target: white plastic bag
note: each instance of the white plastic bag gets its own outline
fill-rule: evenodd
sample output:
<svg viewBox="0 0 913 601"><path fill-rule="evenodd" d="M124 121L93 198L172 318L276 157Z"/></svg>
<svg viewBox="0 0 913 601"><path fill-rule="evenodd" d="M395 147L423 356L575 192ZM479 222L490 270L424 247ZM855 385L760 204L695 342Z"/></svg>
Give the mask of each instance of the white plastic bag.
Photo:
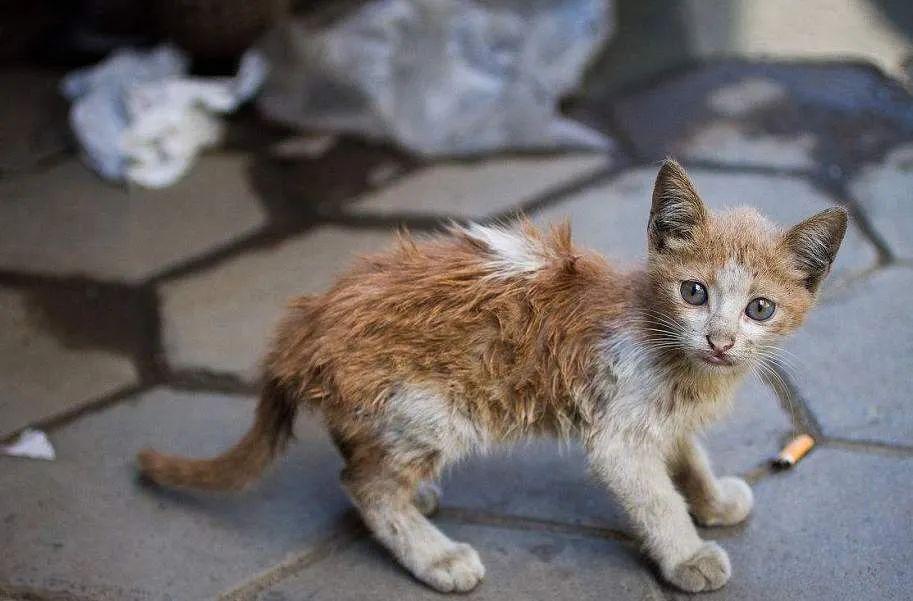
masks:
<svg viewBox="0 0 913 601"><path fill-rule="evenodd" d="M506 149L542 149L560 147L609 148L609 139L558 114L558 100L578 85L587 61L607 37L611 28L608 0L374 0L327 27L318 30L293 21L274 30L262 46L273 70L257 102L262 112L270 118L309 129L355 133L370 137L389 139L414 152L429 156L474 154Z"/></svg>
<svg viewBox="0 0 913 601"><path fill-rule="evenodd" d="M73 102L70 114L70 122L88 164L105 178L126 181L154 188L170 185L186 172L199 152L220 142L222 135L222 125L218 115L233 111L256 92L266 75L266 63L257 52L245 53L236 77L203 78L187 76L187 59L182 52L171 46L163 46L150 51L120 50L97 65L67 74L62 83L62 90Z"/></svg>

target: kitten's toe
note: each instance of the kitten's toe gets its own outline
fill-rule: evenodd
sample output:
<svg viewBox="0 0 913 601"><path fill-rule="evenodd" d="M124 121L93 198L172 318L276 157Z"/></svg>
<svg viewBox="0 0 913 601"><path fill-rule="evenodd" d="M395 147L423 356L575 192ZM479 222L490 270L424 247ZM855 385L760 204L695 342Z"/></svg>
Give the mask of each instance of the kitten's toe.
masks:
<svg viewBox="0 0 913 601"><path fill-rule="evenodd" d="M424 482L419 485L413 500L415 506L423 515L428 516L433 515L439 509L441 494L441 488L432 482Z"/></svg>
<svg viewBox="0 0 913 601"><path fill-rule="evenodd" d="M708 541L703 544L696 553L686 560L680 563L664 575L669 582L687 592L696 592L716 590L724 585L729 579L732 572L727 552L714 542Z"/></svg>
<svg viewBox="0 0 913 601"><path fill-rule="evenodd" d="M484 576L485 569L477 553L470 545L459 543L429 564L427 568L415 574L418 578L440 592L468 592L477 586Z"/></svg>
<svg viewBox="0 0 913 601"><path fill-rule="evenodd" d="M702 526L729 526L737 524L746 519L753 507L754 502L751 488L743 479L734 477L725 477L718 480L719 496L709 506L701 508L695 512L695 518Z"/></svg>

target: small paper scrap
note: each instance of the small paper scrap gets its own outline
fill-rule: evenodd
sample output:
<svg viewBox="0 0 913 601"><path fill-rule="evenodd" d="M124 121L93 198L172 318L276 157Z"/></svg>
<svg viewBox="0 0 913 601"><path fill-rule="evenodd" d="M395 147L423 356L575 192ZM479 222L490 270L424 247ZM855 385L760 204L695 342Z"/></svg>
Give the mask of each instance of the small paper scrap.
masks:
<svg viewBox="0 0 913 601"><path fill-rule="evenodd" d="M26 429L19 436L16 441L9 445L0 446L0 453L11 456L48 460L53 460L57 457L55 451L50 441L44 432L38 430Z"/></svg>

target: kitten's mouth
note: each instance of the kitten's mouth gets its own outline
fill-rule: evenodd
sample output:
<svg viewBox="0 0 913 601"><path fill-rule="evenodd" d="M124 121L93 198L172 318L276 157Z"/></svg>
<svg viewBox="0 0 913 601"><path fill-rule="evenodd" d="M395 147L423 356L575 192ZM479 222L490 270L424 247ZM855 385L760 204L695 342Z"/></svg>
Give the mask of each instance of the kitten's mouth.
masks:
<svg viewBox="0 0 913 601"><path fill-rule="evenodd" d="M701 359L705 362L711 365L718 366L730 366L734 365L733 360L729 357L724 355L712 354L701 354Z"/></svg>

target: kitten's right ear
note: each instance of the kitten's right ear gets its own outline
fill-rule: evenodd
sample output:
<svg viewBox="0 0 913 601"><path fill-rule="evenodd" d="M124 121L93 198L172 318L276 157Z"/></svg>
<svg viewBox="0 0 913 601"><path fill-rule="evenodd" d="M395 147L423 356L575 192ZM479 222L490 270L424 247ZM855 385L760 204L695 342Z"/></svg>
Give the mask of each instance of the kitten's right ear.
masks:
<svg viewBox="0 0 913 601"><path fill-rule="evenodd" d="M666 158L657 176L654 188L648 230L649 242L651 250L661 252L667 249L675 250L693 242L698 231L706 225L708 214L689 177L678 162Z"/></svg>

